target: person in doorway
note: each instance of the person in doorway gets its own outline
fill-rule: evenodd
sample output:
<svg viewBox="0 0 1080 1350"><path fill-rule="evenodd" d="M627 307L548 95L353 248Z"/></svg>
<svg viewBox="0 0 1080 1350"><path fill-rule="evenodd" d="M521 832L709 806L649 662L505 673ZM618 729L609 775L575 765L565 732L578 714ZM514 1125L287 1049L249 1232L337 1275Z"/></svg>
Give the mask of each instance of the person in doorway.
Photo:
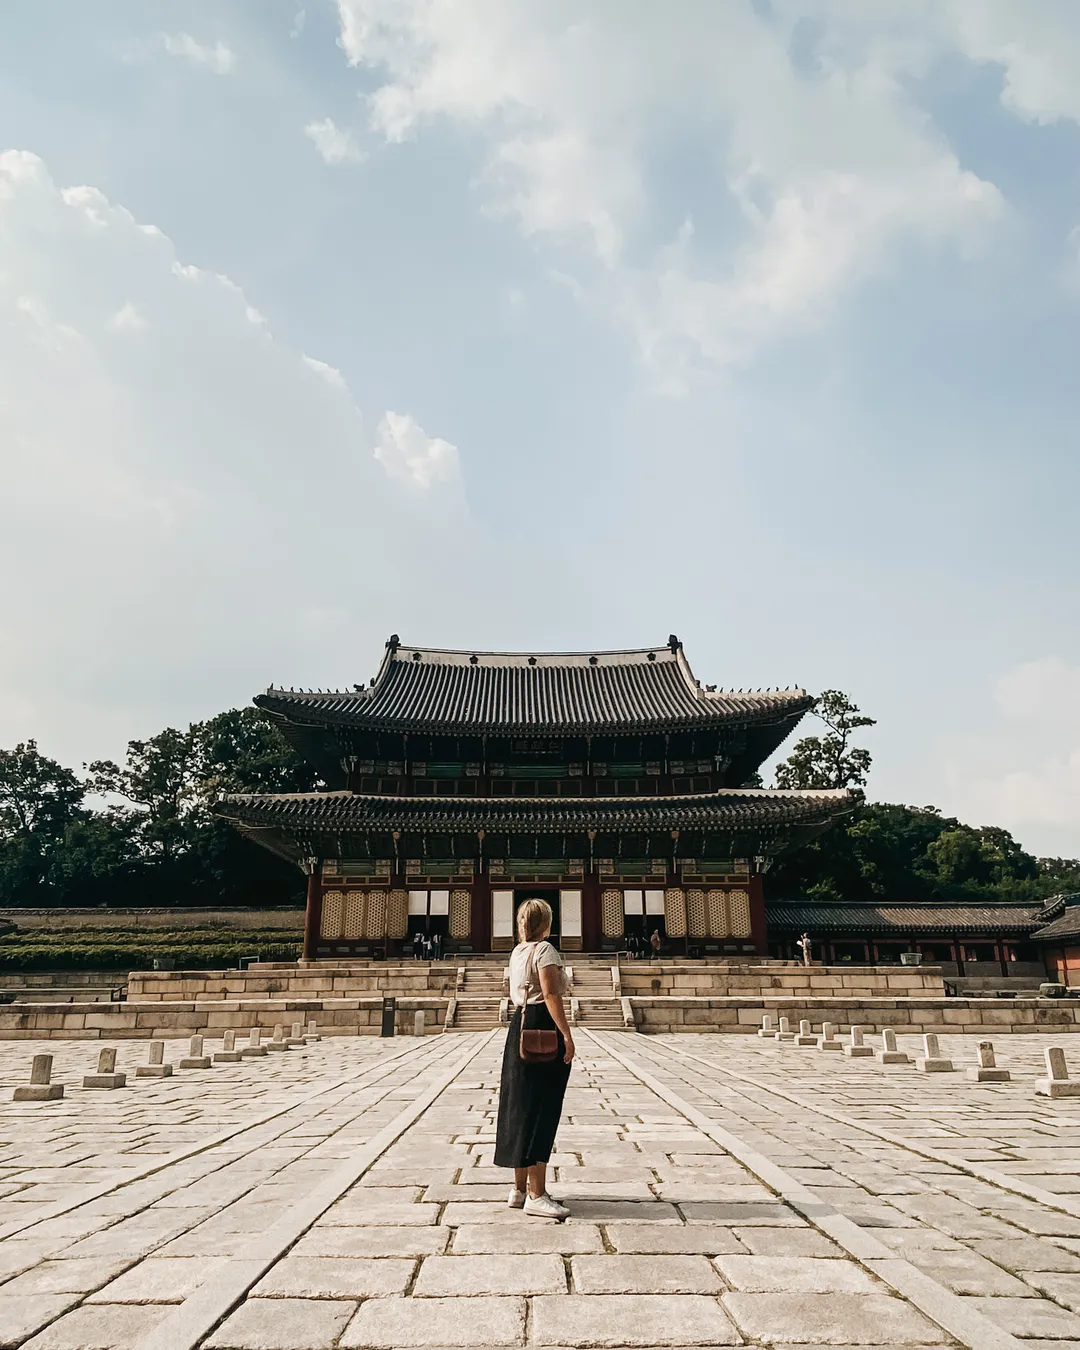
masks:
<svg viewBox="0 0 1080 1350"><path fill-rule="evenodd" d="M651 954L650 959L657 959L660 955L662 943L658 929L654 929L649 939L651 950Z"/></svg>
<svg viewBox="0 0 1080 1350"><path fill-rule="evenodd" d="M565 1221L570 1211L546 1191L546 1166L552 1152L575 1048L564 1005L564 975L561 955L548 940L552 923L552 909L543 899L529 899L517 911L518 944L509 958L510 991L513 1007L503 1055L494 1161L495 1166L514 1169L514 1181L507 1204L533 1216ZM553 1029L557 1031L558 1053L550 1062L525 1062L520 1055L520 1035L523 1017L527 1029Z"/></svg>
<svg viewBox="0 0 1080 1350"><path fill-rule="evenodd" d="M437 961L441 961L442 957L442 937L441 933L437 932L432 937L433 960Z"/></svg>
<svg viewBox="0 0 1080 1350"><path fill-rule="evenodd" d="M414 955L414 960L418 961L422 958L423 950L423 934L418 930L413 933L412 943Z"/></svg>

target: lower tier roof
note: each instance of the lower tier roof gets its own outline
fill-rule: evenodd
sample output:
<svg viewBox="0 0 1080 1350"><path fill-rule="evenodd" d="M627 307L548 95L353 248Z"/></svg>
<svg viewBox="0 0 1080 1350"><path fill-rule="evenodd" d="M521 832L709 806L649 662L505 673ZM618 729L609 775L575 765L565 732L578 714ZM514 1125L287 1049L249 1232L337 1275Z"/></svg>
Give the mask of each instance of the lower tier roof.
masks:
<svg viewBox="0 0 1080 1350"><path fill-rule="evenodd" d="M214 812L239 824L273 824L350 830L386 829L442 831L497 830L545 832L664 828L723 829L825 822L855 806L852 794L845 790L722 789L697 795L642 797L542 797L498 798L365 795L346 791L298 794L234 794L218 799Z"/></svg>
<svg viewBox="0 0 1080 1350"><path fill-rule="evenodd" d="M213 810L255 841L284 856L298 861L309 857L390 856L399 837L404 848L423 848L423 841L441 836L463 856L479 852L479 831L485 832L490 855L498 836L545 835L571 837L579 853L589 850L586 835L634 834L651 836L650 855L675 853L672 831L680 832L679 852L691 856L739 857L773 856L804 844L856 803L848 791L802 791L722 789L710 793L684 796L577 798L508 798L379 796L339 792L296 794L235 794L219 799Z"/></svg>

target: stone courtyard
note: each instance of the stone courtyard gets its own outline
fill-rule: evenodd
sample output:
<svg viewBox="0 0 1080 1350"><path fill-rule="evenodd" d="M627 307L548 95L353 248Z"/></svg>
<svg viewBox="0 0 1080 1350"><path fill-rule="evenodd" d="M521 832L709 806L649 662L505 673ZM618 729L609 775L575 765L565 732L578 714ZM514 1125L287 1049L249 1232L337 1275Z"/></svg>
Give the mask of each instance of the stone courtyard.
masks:
<svg viewBox="0 0 1080 1350"><path fill-rule="evenodd" d="M972 1350L1080 1350L1080 1099L1036 1097L1046 1046L1070 1046L1071 1037L1004 1036L996 1048L1009 1082L974 1083L964 1071L976 1063L976 1037L942 1036L940 1050L957 1068L934 1074L752 1036L647 1037L582 1029L550 1180L573 1214L561 1225L506 1209L507 1174L491 1166L502 1032L395 1038L334 1037L259 1058L137 1079L147 1042L120 1041L116 1066L128 1083L115 1091L80 1086L97 1065L99 1043L24 1040L0 1045L0 1346L50 1350L326 1350L405 1350L409 1347L971 1346ZM34 1053L49 1052L66 1095L52 1102L13 1102ZM163 1057L178 1066L188 1042L169 1040ZM900 1050L921 1054L921 1038L899 1035Z"/></svg>

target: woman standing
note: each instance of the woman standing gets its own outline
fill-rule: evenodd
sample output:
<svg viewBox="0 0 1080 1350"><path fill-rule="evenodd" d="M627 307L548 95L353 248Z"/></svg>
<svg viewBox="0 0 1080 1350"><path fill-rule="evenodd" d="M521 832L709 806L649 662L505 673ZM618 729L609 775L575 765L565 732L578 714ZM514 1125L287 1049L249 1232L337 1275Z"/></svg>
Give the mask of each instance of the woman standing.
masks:
<svg viewBox="0 0 1080 1350"><path fill-rule="evenodd" d="M534 1216L564 1220L570 1211L546 1192L546 1165L552 1152L575 1047L563 1004L564 976L561 955L547 939L552 925L552 908L540 898L524 901L516 913L519 942L510 956L510 993L514 1005L503 1056L494 1165L514 1169L515 1181L507 1204ZM555 1059L547 1062L525 1062L519 1053L522 1017L528 1030L556 1030L559 1044Z"/></svg>

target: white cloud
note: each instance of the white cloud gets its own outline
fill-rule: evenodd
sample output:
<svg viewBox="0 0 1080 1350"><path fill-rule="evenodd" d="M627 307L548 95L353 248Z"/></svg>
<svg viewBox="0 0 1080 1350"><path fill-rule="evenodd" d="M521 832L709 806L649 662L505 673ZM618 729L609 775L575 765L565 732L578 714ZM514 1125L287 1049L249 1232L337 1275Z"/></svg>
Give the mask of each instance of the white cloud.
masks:
<svg viewBox="0 0 1080 1350"><path fill-rule="evenodd" d="M207 69L216 74L223 75L231 73L236 66L236 58L234 53L226 44L219 40L211 46L199 42L188 33L183 32L175 34L162 34L161 41L164 50L171 55L182 58Z"/></svg>
<svg viewBox="0 0 1080 1350"><path fill-rule="evenodd" d="M1055 656L1020 663L998 678L992 691L998 718L978 742L965 746L953 765L950 775L971 818L997 821L1022 834L1033 827L1063 831L1061 848L1071 856L1080 855L1080 666L1071 665Z"/></svg>
<svg viewBox="0 0 1080 1350"><path fill-rule="evenodd" d="M390 477L427 491L437 485L455 482L459 476L459 459L457 447L437 437L429 437L411 415L387 411L377 427L378 442L373 454Z"/></svg>
<svg viewBox="0 0 1080 1350"><path fill-rule="evenodd" d="M343 391L347 391L347 386L340 370L318 359L303 354L302 359L306 365L330 385Z"/></svg>
<svg viewBox="0 0 1080 1350"><path fill-rule="evenodd" d="M0 535L0 746L31 735L70 762L121 751L125 739L216 711L227 698L241 703L269 682L347 682L408 614L421 628L440 588L429 564L445 545L441 513L425 516L422 539L387 577L371 564L395 548L420 507L388 482L367 451L372 439L338 371L281 343L230 279L177 260L171 241L92 189L60 190L33 154L10 150L0 154L0 483L5 519ZM446 474L446 454L437 441L421 447L406 433L401 454L414 456L414 478L430 484ZM332 643L311 647L312 608L339 616Z"/></svg>
<svg viewBox="0 0 1080 1350"><path fill-rule="evenodd" d="M322 121L312 121L304 127L305 134L312 141L323 160L329 165L338 165L348 162L359 162L363 157L362 151L349 131L337 127L331 118L327 118Z"/></svg>
<svg viewBox="0 0 1080 1350"><path fill-rule="evenodd" d="M124 331L135 332L146 328L146 321L132 302L125 302L110 318L107 326L114 331Z"/></svg>
<svg viewBox="0 0 1080 1350"><path fill-rule="evenodd" d="M686 0L677 17L609 0L583 10L565 1L506 0L494 9L482 0L339 0L340 42L350 62L374 70L380 82L369 100L372 127L392 142L421 134L433 119L450 119L486 134L489 204L517 221L524 233L579 250L577 269L586 296L601 298L659 368L743 361L775 334L820 322L836 298L864 279L886 269L900 245L971 249L1003 207L998 189L961 165L955 153L908 96L905 79L947 43L938 26L926 24L933 41L919 37L920 5L913 23L886 6L876 26L867 19L865 5L792 0L767 7L744 1ZM727 219L720 233L701 229L688 205L675 229L662 223L673 203L650 182L664 150L681 143L693 148L698 212ZM823 35L813 59L797 58L798 24L819 17Z"/></svg>

